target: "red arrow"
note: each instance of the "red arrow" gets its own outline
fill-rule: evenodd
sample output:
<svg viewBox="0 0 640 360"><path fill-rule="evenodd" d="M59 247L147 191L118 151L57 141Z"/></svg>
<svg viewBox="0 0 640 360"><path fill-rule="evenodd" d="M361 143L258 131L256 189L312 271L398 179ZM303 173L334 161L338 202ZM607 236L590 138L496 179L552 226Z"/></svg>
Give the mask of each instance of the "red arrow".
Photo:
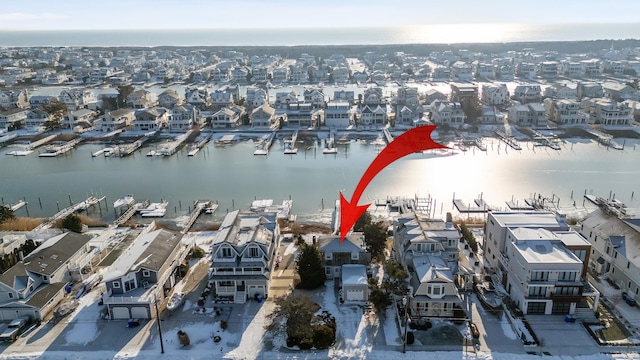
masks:
<svg viewBox="0 0 640 360"><path fill-rule="evenodd" d="M397 160L407 155L424 150L442 148L448 148L430 138L435 126L431 125L414 128L403 133L394 140L380 152L367 169L360 180L352 196L351 201L347 201L340 191L340 238L341 244L349 231L370 205L356 205L365 189L377 174L387 166Z"/></svg>

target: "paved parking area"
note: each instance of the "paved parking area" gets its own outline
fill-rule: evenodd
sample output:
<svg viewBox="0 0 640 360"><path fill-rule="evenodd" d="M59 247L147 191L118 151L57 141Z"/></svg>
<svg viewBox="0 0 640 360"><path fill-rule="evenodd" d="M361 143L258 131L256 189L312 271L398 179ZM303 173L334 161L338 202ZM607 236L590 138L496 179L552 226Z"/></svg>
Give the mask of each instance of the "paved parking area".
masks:
<svg viewBox="0 0 640 360"><path fill-rule="evenodd" d="M553 355L571 355L572 356L593 354L602 351L600 347L591 337L581 322L566 323L564 315L527 315L526 318L531 326L538 339L543 343L542 350L549 352ZM534 349L535 352L540 351L540 349ZM562 353L558 354L554 349Z"/></svg>

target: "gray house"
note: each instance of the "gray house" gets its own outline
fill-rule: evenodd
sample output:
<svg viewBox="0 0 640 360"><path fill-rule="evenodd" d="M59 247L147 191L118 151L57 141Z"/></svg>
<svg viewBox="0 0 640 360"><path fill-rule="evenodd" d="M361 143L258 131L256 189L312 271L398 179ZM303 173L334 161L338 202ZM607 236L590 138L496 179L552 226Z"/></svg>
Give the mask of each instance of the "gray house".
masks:
<svg viewBox="0 0 640 360"><path fill-rule="evenodd" d="M182 244L182 235L162 229L152 231L153 225L147 230L143 231L133 242L130 247L123 252L110 267L103 279L108 292L102 297L112 319L147 318L152 318L151 306L154 300L160 300L164 297L164 293L172 288L176 281L176 271L179 266L191 248L192 244Z"/></svg>

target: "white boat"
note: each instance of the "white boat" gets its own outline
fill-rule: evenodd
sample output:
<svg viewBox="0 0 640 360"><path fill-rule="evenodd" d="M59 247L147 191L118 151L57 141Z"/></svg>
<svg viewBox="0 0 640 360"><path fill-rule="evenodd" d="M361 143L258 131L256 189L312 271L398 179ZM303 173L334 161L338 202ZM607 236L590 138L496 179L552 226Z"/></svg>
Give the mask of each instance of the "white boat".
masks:
<svg viewBox="0 0 640 360"><path fill-rule="evenodd" d="M15 150L17 151L13 151L6 153L7 155L20 156L26 156L34 152L31 150L25 150L19 151L21 150Z"/></svg>
<svg viewBox="0 0 640 360"><path fill-rule="evenodd" d="M147 207L143 209L139 210L140 213L142 217L164 217L166 213L166 209L168 204L166 201L162 203L152 203Z"/></svg>
<svg viewBox="0 0 640 360"><path fill-rule="evenodd" d="M324 148L323 150L323 154L336 154L338 152L337 149L338 148L332 147L330 148Z"/></svg>
<svg viewBox="0 0 640 360"><path fill-rule="evenodd" d="M105 153L105 149L101 149L97 151L93 153L92 152L92 157L96 157L104 154Z"/></svg>
<svg viewBox="0 0 640 360"><path fill-rule="evenodd" d="M148 157L150 157L158 155L159 153L154 150L149 151L146 155Z"/></svg>
<svg viewBox="0 0 640 360"><path fill-rule="evenodd" d="M184 302L185 294L183 293L177 292L172 295L169 299L166 306L167 310L172 311L173 311L180 307Z"/></svg>
<svg viewBox="0 0 640 360"><path fill-rule="evenodd" d="M135 201L135 200L132 194L128 194L123 197L118 199L113 203L113 207L116 208L133 204Z"/></svg>

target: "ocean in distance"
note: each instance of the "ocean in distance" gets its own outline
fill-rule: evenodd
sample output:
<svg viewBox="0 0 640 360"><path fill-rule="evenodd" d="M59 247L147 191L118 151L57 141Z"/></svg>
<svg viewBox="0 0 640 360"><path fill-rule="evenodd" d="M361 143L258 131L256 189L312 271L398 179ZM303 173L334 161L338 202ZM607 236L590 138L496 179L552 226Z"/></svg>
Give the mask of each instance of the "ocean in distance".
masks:
<svg viewBox="0 0 640 360"><path fill-rule="evenodd" d="M359 45L493 43L556 41L568 41L637 39L640 33L640 23L593 23L571 24L513 24L482 23L478 24L440 24L399 27L386 27L302 28L241 29L137 30L79 30L57 31L22 31L0 30L0 46L17 46L22 47L45 46L93 46L97 47L126 46L152 47L157 46L285 46L308 45Z"/></svg>

